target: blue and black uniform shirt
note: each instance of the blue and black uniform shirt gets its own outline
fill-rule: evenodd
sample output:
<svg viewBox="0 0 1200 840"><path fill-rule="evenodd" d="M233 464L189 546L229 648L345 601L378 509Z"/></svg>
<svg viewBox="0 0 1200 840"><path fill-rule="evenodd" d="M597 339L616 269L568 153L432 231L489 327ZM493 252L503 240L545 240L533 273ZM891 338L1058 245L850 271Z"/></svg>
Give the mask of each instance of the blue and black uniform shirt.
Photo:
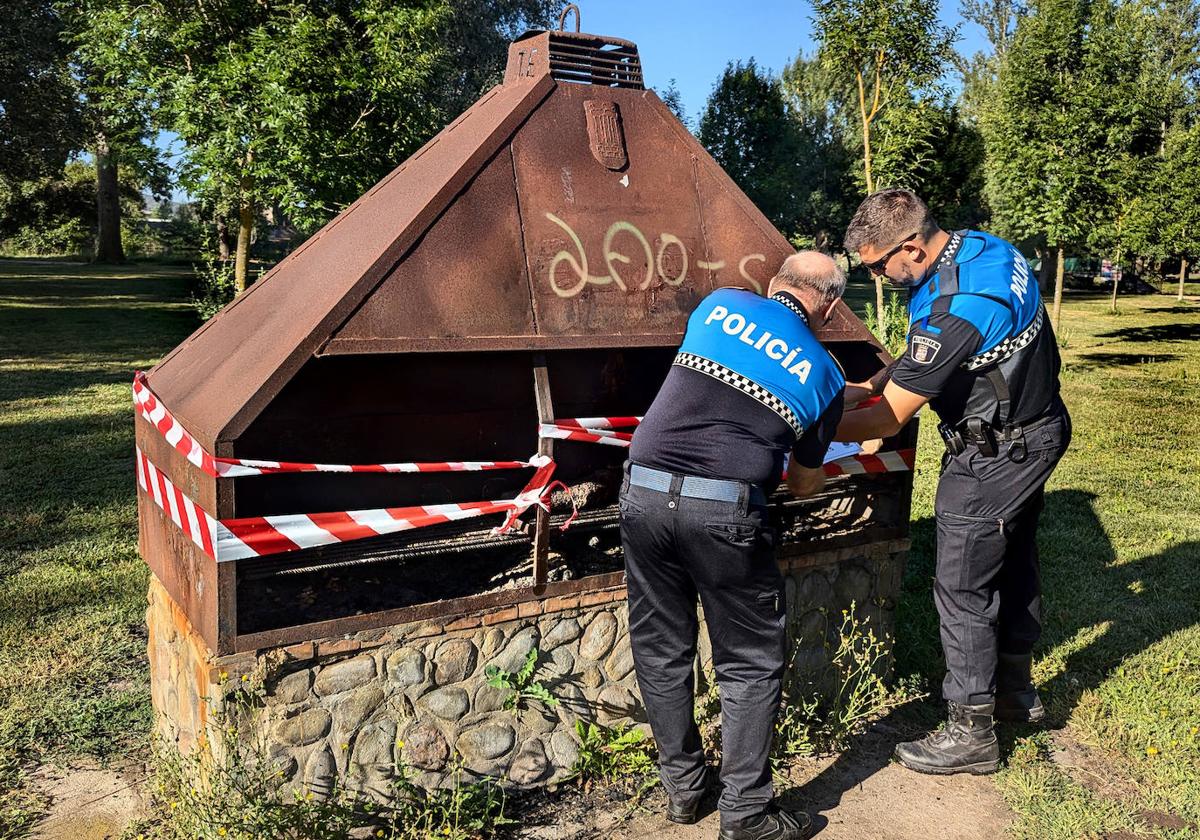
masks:
<svg viewBox="0 0 1200 840"><path fill-rule="evenodd" d="M744 289L722 288L705 297L691 315L683 343L657 397L633 437L629 458L636 463L679 474L746 481L772 490L782 475L784 455L790 450L801 466L820 467L842 414L844 377L835 360L813 335L797 299L783 291L768 299Z"/></svg>
<svg viewBox="0 0 1200 840"><path fill-rule="evenodd" d="M1058 394L1059 356L1035 278L1027 261L1012 245L990 234L974 231L955 231L925 279L912 290L909 302L910 324L907 349L892 372L892 380L907 390L931 398L931 405L944 421L955 425L967 417L979 417L995 426L1027 422L1042 414ZM1009 392L1008 417L1001 417L1000 402L988 373L1000 371Z"/></svg>

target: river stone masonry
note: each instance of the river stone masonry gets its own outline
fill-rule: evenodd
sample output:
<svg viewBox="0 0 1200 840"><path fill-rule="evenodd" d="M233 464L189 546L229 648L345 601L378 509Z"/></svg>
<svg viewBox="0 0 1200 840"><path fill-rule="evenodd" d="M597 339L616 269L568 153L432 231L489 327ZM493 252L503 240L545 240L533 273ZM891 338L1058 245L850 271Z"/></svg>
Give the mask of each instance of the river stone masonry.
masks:
<svg viewBox="0 0 1200 840"><path fill-rule="evenodd" d="M480 614L406 624L349 636L223 657L213 657L158 581L151 578L148 615L152 694L159 734L184 752L200 749L221 752L213 718L223 699L242 690L254 700L239 711L235 731L278 766L286 785L322 796L336 783L384 799L399 761L406 765L411 779L424 787L448 786L458 778L496 777L513 788L546 785L568 777L579 752L574 724L581 719L605 724L646 726L630 649L624 588L521 603ZM789 675L803 684L827 684L827 665L838 638L842 611L856 604L856 613L879 636L891 637L908 541L896 540L812 554L783 563L789 626ZM534 647L540 651L536 676L559 700L557 706L504 711L505 691L486 684L485 668L492 664L516 672ZM711 669L711 649L702 627L697 668L702 675Z"/></svg>

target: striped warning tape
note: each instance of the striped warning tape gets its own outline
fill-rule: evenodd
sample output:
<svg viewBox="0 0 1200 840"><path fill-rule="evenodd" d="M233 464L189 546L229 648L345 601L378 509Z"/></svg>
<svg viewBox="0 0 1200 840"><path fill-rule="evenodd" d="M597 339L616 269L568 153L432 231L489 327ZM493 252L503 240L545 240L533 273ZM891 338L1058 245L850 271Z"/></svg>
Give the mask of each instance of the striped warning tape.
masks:
<svg viewBox="0 0 1200 840"><path fill-rule="evenodd" d="M207 452L156 397L148 386L144 373L139 371L135 375L133 386L134 402L142 416L156 428L172 446L191 463L212 477L238 477L282 473L315 472L409 473L425 472L470 471L525 468L535 466L531 461L406 462L358 465L294 462L216 457Z"/></svg>
<svg viewBox="0 0 1200 840"><path fill-rule="evenodd" d="M579 418L557 419L550 423L539 424L539 435L544 438L561 439L626 447L630 446L632 433L617 432L611 429L638 425L642 418L638 417L617 418ZM881 452L873 455L859 454L852 455L824 464L826 476L874 474L912 470L915 459L915 449Z"/></svg>
<svg viewBox="0 0 1200 840"><path fill-rule="evenodd" d="M179 489L139 448L135 447L139 486L201 550L218 561L236 560L355 540L492 514L506 513L505 520L494 531L498 534L507 533L521 514L535 505L547 508L547 499L552 489L566 486L552 478L556 464L549 458L538 456L531 460L538 469L525 488L513 499L461 503L302 514L275 515L217 520Z"/></svg>

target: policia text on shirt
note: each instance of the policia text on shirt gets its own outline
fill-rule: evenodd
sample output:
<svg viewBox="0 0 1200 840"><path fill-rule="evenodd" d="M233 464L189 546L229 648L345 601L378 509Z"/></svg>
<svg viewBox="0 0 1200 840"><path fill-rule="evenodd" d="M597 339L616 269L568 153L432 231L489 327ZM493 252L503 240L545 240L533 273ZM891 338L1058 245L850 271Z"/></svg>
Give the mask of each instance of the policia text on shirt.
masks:
<svg viewBox="0 0 1200 840"><path fill-rule="evenodd" d="M931 736L896 747L897 759L908 768L928 773L993 772L1000 756L993 721L1038 721L1045 713L1030 680L1032 650L1040 635L1040 581L1036 534L1046 481L1067 448L1071 433L1070 417L1059 396L1059 356L1056 341L1027 261L1013 246L991 235L974 231L943 232L919 198L907 190L890 189L872 194L862 203L846 233L845 248L856 251L871 271L909 289L909 347L900 359L872 381L847 385L847 404L882 392L878 405L847 413L837 432L838 440L861 440L894 434L928 401L940 417L939 430L946 445L936 499L937 557L934 594L947 670L942 692L950 707L948 724Z"/></svg>

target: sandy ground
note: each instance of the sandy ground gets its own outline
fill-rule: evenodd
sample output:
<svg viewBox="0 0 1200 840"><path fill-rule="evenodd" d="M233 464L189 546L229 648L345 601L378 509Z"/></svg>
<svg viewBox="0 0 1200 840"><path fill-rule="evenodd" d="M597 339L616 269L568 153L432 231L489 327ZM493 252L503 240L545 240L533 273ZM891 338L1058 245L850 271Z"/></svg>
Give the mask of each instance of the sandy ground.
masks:
<svg viewBox="0 0 1200 840"><path fill-rule="evenodd" d="M984 777L960 776L940 777L917 774L890 762L890 754L900 734L879 724L842 756L798 762L787 788L777 789L785 806L803 809L814 817L814 836L826 840L926 840L933 836L943 840L994 840L1003 836L1012 816L991 781ZM617 803L605 808L572 808L570 815L554 811L542 815L541 824L518 833L523 840L584 840L588 838L690 840L716 837L719 826L717 814L712 813L693 826L678 826L667 822L661 813L666 802L660 793L646 799L646 807L631 815L627 807Z"/></svg>
<svg viewBox="0 0 1200 840"><path fill-rule="evenodd" d="M125 827L145 813L145 803L140 791L144 776L144 768L139 765L126 768L104 768L94 764L75 764L68 766L43 765L33 775L33 785L36 791L50 801L49 811L33 830L31 840L103 840L120 837Z"/></svg>

